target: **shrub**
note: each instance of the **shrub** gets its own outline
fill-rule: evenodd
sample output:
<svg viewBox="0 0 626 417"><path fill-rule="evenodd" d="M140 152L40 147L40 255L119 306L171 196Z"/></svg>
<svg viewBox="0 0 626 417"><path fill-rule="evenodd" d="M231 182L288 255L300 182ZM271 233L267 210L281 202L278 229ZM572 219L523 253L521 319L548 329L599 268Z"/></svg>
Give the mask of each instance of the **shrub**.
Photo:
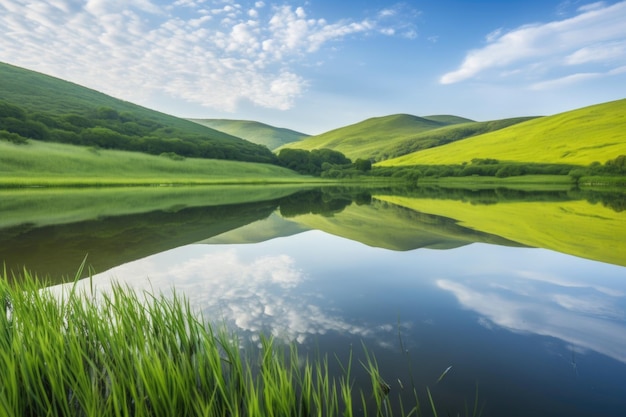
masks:
<svg viewBox="0 0 626 417"><path fill-rule="evenodd" d="M28 139L19 135L18 134L9 132L4 130L0 130L0 140L2 140L10 142L16 144L24 144L28 143Z"/></svg>

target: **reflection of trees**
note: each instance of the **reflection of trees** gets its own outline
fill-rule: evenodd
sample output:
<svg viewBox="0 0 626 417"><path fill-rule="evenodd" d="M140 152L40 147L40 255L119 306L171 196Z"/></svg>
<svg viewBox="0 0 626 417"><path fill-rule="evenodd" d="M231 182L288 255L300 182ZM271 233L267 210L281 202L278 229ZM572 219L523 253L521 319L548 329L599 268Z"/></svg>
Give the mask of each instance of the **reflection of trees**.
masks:
<svg viewBox="0 0 626 417"><path fill-rule="evenodd" d="M552 202L571 201L585 199L594 204L600 204L617 212L626 211L626 193L620 191L588 190L525 190L500 187L487 189L477 189L440 187L436 186L420 186L401 189L397 188L379 189L375 192L380 195L400 195L409 197L463 201L478 205L486 205L510 202Z"/></svg>
<svg viewBox="0 0 626 417"><path fill-rule="evenodd" d="M622 192L614 192L590 190L586 190L584 191L580 191L581 197L587 199L590 203L594 204L601 203L605 207L609 208L617 212L621 212L626 210L626 193Z"/></svg>
<svg viewBox="0 0 626 417"><path fill-rule="evenodd" d="M319 189L303 191L296 193L284 198L280 202L280 212L283 217L294 217L298 215L309 214L318 214L324 216L331 216L341 212L354 201L357 205L370 204L371 200L371 194L366 190L342 188L328 188L324 189Z"/></svg>
<svg viewBox="0 0 626 417"><path fill-rule="evenodd" d="M481 204L486 205L507 202L545 202L568 201L574 199L567 190L555 190L533 191L506 188L502 187L485 189L449 188L445 187L431 186L433 187L415 187L411 189L404 190L400 195L418 198L439 199L464 201L479 205ZM377 192L378 194L397 195L396 190L390 190L390 192Z"/></svg>

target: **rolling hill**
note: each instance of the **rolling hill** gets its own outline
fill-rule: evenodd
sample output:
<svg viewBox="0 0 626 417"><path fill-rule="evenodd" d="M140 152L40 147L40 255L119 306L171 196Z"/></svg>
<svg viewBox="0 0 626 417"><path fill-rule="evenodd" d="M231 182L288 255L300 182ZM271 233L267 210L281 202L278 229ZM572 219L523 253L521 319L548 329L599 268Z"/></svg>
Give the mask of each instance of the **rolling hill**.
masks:
<svg viewBox="0 0 626 417"><path fill-rule="evenodd" d="M310 136L306 134L289 129L276 127L254 121L222 119L187 119L194 122L211 128L249 141L257 144L267 146L271 151L283 145L302 140Z"/></svg>
<svg viewBox="0 0 626 417"><path fill-rule="evenodd" d="M278 149L291 148L309 150L325 148L336 150L341 152L352 159L361 158L368 159L381 148L391 145L403 139L409 139L417 133L449 125L452 120L446 122L404 114L397 114L388 116L371 118L358 123L336 129L319 135L313 136L299 142L286 145Z"/></svg>
<svg viewBox="0 0 626 417"><path fill-rule="evenodd" d="M447 115L440 115L421 117L404 114L399 114L382 117L371 118L364 121L305 139L299 142L288 144L280 148L293 148L310 150L324 148L334 149L343 153L352 159L359 158L380 161L424 149L440 146L444 144L487 132L503 128L530 119L526 118L507 119L487 122L477 122L457 116Z"/></svg>
<svg viewBox="0 0 626 417"><path fill-rule="evenodd" d="M146 152L157 155L166 152L172 152L182 156L274 163L276 158L267 148L211 128L142 107L69 82L0 62L0 131L5 139L19 141L19 137L53 142Z"/></svg>
<svg viewBox="0 0 626 417"><path fill-rule="evenodd" d="M599 104L532 120L492 132L480 135L432 149L423 150L379 163L380 166L404 166L422 164L428 165L457 164L470 161L475 158L489 158L505 161L529 163L556 163L580 165L588 165L595 161L603 163L620 155L626 155L626 99Z"/></svg>

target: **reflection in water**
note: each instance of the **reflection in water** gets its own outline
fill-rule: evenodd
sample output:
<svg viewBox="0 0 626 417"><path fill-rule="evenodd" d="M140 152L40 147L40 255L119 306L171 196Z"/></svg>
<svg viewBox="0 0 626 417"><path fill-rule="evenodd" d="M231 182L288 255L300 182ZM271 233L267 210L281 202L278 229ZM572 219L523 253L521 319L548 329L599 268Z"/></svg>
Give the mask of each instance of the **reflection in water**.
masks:
<svg viewBox="0 0 626 417"><path fill-rule="evenodd" d="M383 377L400 397L411 393L400 386L412 380L418 388L430 386L438 403L451 404L452 411L463 409L463 400L473 396L476 383L480 383L480 396L488 401L485 415L540 415L561 416L620 415L626 408L626 268L618 266L626 261L626 222L619 198L592 195L601 204L589 205L580 191L527 192L506 190L407 190L399 195L397 190L382 189L366 191L335 188L299 192L269 192L252 201L235 196L246 204L223 204L219 198L202 199L191 206L173 197L164 207L150 191L146 213L129 203L119 208L116 215L93 218L81 214L80 221L38 223L14 216L0 232L0 253L10 269L22 263L41 271L74 270L88 250L90 262L101 271L115 267L94 277L95 288L106 291L112 279L141 290L183 293L204 317L217 325L223 323L241 334L242 339L257 343L261 333L300 343L302 350L346 358L362 341L376 357ZM603 260L608 263L590 261L563 253ZM442 381L435 382L446 368L450 370ZM34 220L42 213L30 210ZM561 253L524 246L550 248Z"/></svg>
<svg viewBox="0 0 626 417"><path fill-rule="evenodd" d="M395 250L409 250L425 247L447 249L478 242L510 246L537 246L618 264L626 263L626 244L621 234L626 233L624 213L618 214L624 200L624 194L581 191L549 191L533 192L503 189L481 190L446 190L439 188L418 188L403 190L386 188L366 190L335 187L294 192L289 189L265 187L244 187L236 192L230 189L221 193L201 187L164 190L100 190L56 192L48 191L9 192L9 199L0 198L0 259L10 271L21 271L23 267L58 282L73 278L78 265L88 254L88 263L98 271L169 249L201 241L222 242L254 242L316 229L374 246ZM275 221L256 235L242 230L242 226L269 218L273 212ZM589 205L583 198L603 204Z"/></svg>
<svg viewBox="0 0 626 417"><path fill-rule="evenodd" d="M452 293L465 308L472 310L481 316L481 323L488 326L495 325L511 331L529 333L556 338L581 350L591 350L608 356L626 364L626 334L624 302L624 294L622 290L599 287L573 282L569 282L565 279L551 279L543 280L540 273L525 271L514 273L512 279L503 283L501 280L483 282L479 280L463 283L442 279L437 281L438 287Z"/></svg>
<svg viewBox="0 0 626 417"><path fill-rule="evenodd" d="M362 341L375 354L385 380L389 382L395 395L410 395L399 386L412 380L418 388L429 386L453 409L463 409L463 399L471 398L478 381L481 398L487 399L486 415L540 415L561 416L613 415L626 408L626 398L623 394L623 377L626 373L626 268L594 262L545 250L475 244L444 251L425 249L401 252L375 248L318 231L309 231L282 238L272 239L253 245L194 244L174 249L114 268L93 278L97 289L107 290L110 278L138 289L183 293L204 317L219 325L224 322L254 343L262 332L287 341L298 341L304 351L316 349L342 358ZM452 366L442 382L435 383L443 371Z"/></svg>
<svg viewBox="0 0 626 417"><path fill-rule="evenodd" d="M293 258L286 254L262 255L246 260L236 250L222 247L207 252L208 246L192 245L117 267L95 277L96 289L105 290L109 287L108 280L117 281L136 289L167 292L173 289L184 294L195 308L212 321L221 322L246 333L255 341L261 333L270 334L287 342L296 341L303 344L311 335L321 335L332 331L362 337L372 336L375 331L364 323L360 325L351 324L340 316L338 311L323 308L320 304L325 295L317 291L302 291L302 285L308 278L306 273L297 267Z"/></svg>

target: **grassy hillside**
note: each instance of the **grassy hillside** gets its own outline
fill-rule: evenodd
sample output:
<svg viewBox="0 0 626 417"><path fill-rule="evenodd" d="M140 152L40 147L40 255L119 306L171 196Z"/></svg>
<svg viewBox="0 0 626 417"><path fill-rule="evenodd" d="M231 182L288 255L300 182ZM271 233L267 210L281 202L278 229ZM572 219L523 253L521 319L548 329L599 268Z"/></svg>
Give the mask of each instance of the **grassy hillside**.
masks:
<svg viewBox="0 0 626 417"><path fill-rule="evenodd" d="M533 119L533 117L521 117L482 122L471 122L455 124L419 133L410 138L407 138L395 141L391 144L375 152L372 156L376 161L385 160L397 157L421 150L433 148L441 146L474 136L498 130L522 122Z"/></svg>
<svg viewBox="0 0 626 417"><path fill-rule="evenodd" d="M340 151L353 159L359 158L380 161L396 157L420 150L439 146L476 135L504 128L531 118L515 118L484 122L476 122L456 116L444 115L421 117L402 114L369 119L359 123L305 139L305 140L287 145L283 148L295 148L309 150L323 148L328 148Z"/></svg>
<svg viewBox="0 0 626 417"><path fill-rule="evenodd" d="M380 166L390 166L428 164L434 165L464 163L476 158L489 158L505 161L555 163L587 165L595 161L603 163L620 155L626 155L626 99L583 108L529 121L437 148L420 151L394 159L381 162Z"/></svg>
<svg viewBox="0 0 626 417"><path fill-rule="evenodd" d="M137 152L98 149L72 145L32 141L25 145L19 145L0 141L0 186L49 185L178 184L257 182L296 182L307 181L306 177L301 176L290 170L273 165L221 160L189 158L182 160L175 160L168 157L148 155Z"/></svg>
<svg viewBox="0 0 626 417"><path fill-rule="evenodd" d="M313 136L301 141L287 145L284 147L309 150L327 148L342 152L351 159L361 158L368 159L380 149L391 145L400 140L410 138L421 132L446 126L445 122L404 114L397 114L388 116L371 118L358 123Z"/></svg>
<svg viewBox="0 0 626 417"><path fill-rule="evenodd" d="M279 128L255 121L220 119L188 119L194 122L249 141L258 144L265 146L272 150L286 144L299 141L310 136L306 134L285 128Z"/></svg>
<svg viewBox="0 0 626 417"><path fill-rule="evenodd" d="M275 162L275 158L267 148L198 124L144 108L59 79L6 64L0 62L0 138L17 141L20 137L46 141L97 146L104 148L140 151L158 155L164 152L173 152L183 156L265 162Z"/></svg>

